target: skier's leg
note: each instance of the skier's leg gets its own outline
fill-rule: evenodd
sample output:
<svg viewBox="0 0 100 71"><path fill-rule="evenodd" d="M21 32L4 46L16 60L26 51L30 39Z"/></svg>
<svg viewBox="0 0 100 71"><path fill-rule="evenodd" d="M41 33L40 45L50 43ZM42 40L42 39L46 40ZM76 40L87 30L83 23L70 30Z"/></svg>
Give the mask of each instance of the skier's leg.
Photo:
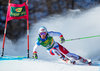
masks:
<svg viewBox="0 0 100 71"><path fill-rule="evenodd" d="M59 56L60 58L61 59L65 61L70 59L67 58L67 56L66 58L64 54L63 56L62 52L61 54L57 48L59 48L57 47L55 48L53 48L49 50L51 55L55 55L55 54Z"/></svg>
<svg viewBox="0 0 100 71"><path fill-rule="evenodd" d="M53 54L54 56L56 53L60 57L60 59L62 59L63 61L66 61L66 63L72 63L73 64L77 63L74 60L71 60L68 58L59 50L59 47L55 47L50 50L50 54ZM64 50L67 50L64 48ZM67 52L69 52L67 51ZM63 52L64 52L64 51ZM66 51L65 51L66 52Z"/></svg>
<svg viewBox="0 0 100 71"><path fill-rule="evenodd" d="M86 60L88 59L85 59L80 56L73 53L70 53L68 50L58 43L59 47L58 51L59 51L69 57L71 57L76 60L80 60L82 63L86 63L91 64Z"/></svg>
<svg viewBox="0 0 100 71"><path fill-rule="evenodd" d="M69 51L61 45L58 43L59 47L60 48L57 48L59 52L60 52L66 55L67 53L68 55Z"/></svg>
<svg viewBox="0 0 100 71"><path fill-rule="evenodd" d="M88 60L80 56L73 53L68 53L67 55L68 57L72 57L73 59L78 60L83 63L91 65L91 62L88 62Z"/></svg>
<svg viewBox="0 0 100 71"><path fill-rule="evenodd" d="M77 60L81 59L79 58L81 57L73 53L68 52L70 53L66 54L68 57L72 57L73 59Z"/></svg>
<svg viewBox="0 0 100 71"><path fill-rule="evenodd" d="M73 53L70 53L68 50L58 43L59 47L59 49L58 50L67 56L70 57L74 58L76 60L80 59L79 58L79 56Z"/></svg>
<svg viewBox="0 0 100 71"><path fill-rule="evenodd" d="M57 49L53 47L54 48L50 49L50 54L53 55L57 54L58 56L62 56L57 50Z"/></svg>

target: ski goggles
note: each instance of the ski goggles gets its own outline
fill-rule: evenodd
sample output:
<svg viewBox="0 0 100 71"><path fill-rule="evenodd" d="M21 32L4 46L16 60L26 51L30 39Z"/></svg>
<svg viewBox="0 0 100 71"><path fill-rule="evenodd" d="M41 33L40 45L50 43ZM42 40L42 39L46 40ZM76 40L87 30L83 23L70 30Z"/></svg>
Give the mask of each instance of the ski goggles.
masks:
<svg viewBox="0 0 100 71"><path fill-rule="evenodd" d="M40 35L46 35L48 33L44 32L41 32Z"/></svg>

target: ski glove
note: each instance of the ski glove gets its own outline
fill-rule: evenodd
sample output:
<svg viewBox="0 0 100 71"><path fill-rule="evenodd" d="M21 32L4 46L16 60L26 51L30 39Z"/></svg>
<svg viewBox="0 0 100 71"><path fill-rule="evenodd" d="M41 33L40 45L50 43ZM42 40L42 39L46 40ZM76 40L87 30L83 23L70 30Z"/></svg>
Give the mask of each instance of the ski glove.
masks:
<svg viewBox="0 0 100 71"><path fill-rule="evenodd" d="M60 42L61 44L65 42L65 40L62 34L60 37Z"/></svg>
<svg viewBox="0 0 100 71"><path fill-rule="evenodd" d="M34 51L33 54L32 58L37 59L38 59L38 56L36 51Z"/></svg>

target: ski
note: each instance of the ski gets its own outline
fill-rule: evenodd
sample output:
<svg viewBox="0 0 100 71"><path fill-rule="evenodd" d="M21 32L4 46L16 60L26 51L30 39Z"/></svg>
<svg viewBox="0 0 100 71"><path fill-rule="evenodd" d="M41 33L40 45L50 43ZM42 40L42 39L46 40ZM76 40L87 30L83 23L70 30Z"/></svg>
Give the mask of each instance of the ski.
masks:
<svg viewBox="0 0 100 71"><path fill-rule="evenodd" d="M61 57L59 58L61 59L68 64L76 64L76 61L68 58L69 57L65 57L64 55Z"/></svg>
<svg viewBox="0 0 100 71"><path fill-rule="evenodd" d="M80 57L79 61L82 63L90 65L92 65L92 63L91 59L85 59L81 57Z"/></svg>

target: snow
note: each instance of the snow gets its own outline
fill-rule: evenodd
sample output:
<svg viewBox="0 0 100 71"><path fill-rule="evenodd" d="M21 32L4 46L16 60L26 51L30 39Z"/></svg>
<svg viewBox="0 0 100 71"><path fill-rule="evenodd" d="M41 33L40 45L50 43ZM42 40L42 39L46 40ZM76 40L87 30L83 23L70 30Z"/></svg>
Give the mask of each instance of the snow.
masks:
<svg viewBox="0 0 100 71"><path fill-rule="evenodd" d="M39 60L33 61L35 60L24 60L22 61L4 61L0 62L0 70L3 71L99 71L99 67L95 66L85 66L73 65L69 65L61 63L56 62L52 62Z"/></svg>
<svg viewBox="0 0 100 71"><path fill-rule="evenodd" d="M47 27L48 31L55 31L60 32L64 35L65 39L75 38L82 37L92 36L96 35L100 35L100 7L96 7L86 12L80 12L80 15L77 15L77 13L71 13L68 15L65 14L52 16L42 20L37 23L38 24L33 25L32 29L30 31L30 58L32 55L32 51L36 38L37 40L38 33L37 33L40 26L44 26ZM91 66L83 65L85 66L77 65L68 65L62 62L59 62L57 59L59 58L56 56L52 56L48 53L46 52L45 48L39 46L38 51L39 60L18 60L12 61L14 60L8 61L0 61L0 71L34 71L68 71L100 71L100 66ZM99 38L95 38L80 40L68 42L66 42L63 44L61 44L71 52L75 53L83 57L98 60L100 60L100 38L98 37ZM16 43L11 42L10 40L6 38L5 47L5 55L20 56L26 56L27 54L27 40L26 36L22 38ZM54 37L55 40L59 42L59 37ZM0 40L0 47L3 47L2 46L2 40ZM1 48L0 49L1 52Z"/></svg>

